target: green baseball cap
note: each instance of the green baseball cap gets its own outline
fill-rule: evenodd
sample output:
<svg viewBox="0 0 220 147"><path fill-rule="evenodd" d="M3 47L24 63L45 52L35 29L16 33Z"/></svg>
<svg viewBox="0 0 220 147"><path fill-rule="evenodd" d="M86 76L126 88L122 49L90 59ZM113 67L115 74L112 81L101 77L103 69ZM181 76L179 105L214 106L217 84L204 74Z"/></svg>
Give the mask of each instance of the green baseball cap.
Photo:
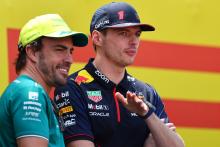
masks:
<svg viewBox="0 0 220 147"><path fill-rule="evenodd" d="M47 14L39 16L38 16L30 20L25 24L21 30L19 38L18 45L24 47L28 44L39 38L43 36L48 37L59 38L71 36L73 37L73 45L75 46L82 47L87 45L88 43L88 36L84 34L85 33L72 31L60 15L56 14Z"/></svg>

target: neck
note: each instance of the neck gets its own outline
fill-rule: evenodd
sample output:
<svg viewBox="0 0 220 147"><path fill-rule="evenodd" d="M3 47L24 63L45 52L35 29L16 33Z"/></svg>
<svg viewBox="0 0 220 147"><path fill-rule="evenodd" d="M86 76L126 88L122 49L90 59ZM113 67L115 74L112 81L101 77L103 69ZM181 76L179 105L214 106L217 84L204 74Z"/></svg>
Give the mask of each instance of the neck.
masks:
<svg viewBox="0 0 220 147"><path fill-rule="evenodd" d="M97 55L95 59L93 62L94 66L109 79L116 84L119 84L122 79L123 79L125 71L125 67L122 67L118 66L114 63L108 60L102 59L104 58L99 58Z"/></svg>
<svg viewBox="0 0 220 147"><path fill-rule="evenodd" d="M30 77L43 87L45 91L49 94L51 90L52 87L47 84L43 78L41 74L36 68L33 64L28 64L27 62L27 64L23 70L20 70L22 71L18 74L21 75L26 75Z"/></svg>

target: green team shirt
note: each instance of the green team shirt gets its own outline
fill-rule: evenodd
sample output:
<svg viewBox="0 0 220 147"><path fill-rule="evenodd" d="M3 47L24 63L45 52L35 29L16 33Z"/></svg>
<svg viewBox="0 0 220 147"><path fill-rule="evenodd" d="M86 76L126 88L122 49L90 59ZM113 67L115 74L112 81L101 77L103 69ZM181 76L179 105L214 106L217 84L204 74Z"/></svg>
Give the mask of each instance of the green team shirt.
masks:
<svg viewBox="0 0 220 147"><path fill-rule="evenodd" d="M25 75L21 75L9 85L5 91L1 96L0 101L0 147L12 147L16 146L16 139L31 136L40 137L48 140L49 144L47 145L50 147L65 147L64 142L62 134L59 128L58 122L54 113L52 105L49 97L43 88L31 78Z"/></svg>

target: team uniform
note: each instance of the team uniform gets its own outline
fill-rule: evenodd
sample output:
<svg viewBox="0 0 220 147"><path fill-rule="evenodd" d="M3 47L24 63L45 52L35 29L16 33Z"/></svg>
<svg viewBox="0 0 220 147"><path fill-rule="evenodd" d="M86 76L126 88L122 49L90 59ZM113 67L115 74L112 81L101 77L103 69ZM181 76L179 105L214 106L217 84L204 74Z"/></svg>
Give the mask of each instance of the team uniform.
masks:
<svg viewBox="0 0 220 147"><path fill-rule="evenodd" d="M45 91L42 86L37 83L29 77L25 75L21 75L8 86L6 90L3 94L0 100L0 107L1 105L0 114L0 147L13 147L17 146L16 139L24 137L38 137L43 138L48 140L48 147L64 147L64 142L62 134L59 128L59 125L56 117L53 111L53 108L49 97Z"/></svg>
<svg viewBox="0 0 220 147"><path fill-rule="evenodd" d="M55 92L55 102L59 110L59 115L63 117L65 127L64 134L64 138L66 143L76 140L89 140L94 142L96 146L103 147L142 147L146 138L148 137L150 131L144 120L134 113L128 111L114 96L116 92L121 92L125 97L127 91L135 92L140 97L145 98L156 108L154 112L159 118L165 118L165 122L169 122L166 112L164 110L164 106L160 98L153 88L149 85L139 81L126 72L122 81L117 85L112 82L93 65L93 58L89 62L84 68L69 76L67 85L56 89Z"/></svg>

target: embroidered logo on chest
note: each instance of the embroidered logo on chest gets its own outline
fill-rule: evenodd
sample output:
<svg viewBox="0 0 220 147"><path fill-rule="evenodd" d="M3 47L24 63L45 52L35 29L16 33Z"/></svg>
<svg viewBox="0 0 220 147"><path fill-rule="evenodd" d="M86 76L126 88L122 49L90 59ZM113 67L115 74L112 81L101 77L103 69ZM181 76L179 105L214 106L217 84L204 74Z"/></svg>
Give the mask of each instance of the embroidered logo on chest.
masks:
<svg viewBox="0 0 220 147"><path fill-rule="evenodd" d="M97 103L98 102L102 100L102 97L100 89L99 91L87 91L88 98L93 101Z"/></svg>

